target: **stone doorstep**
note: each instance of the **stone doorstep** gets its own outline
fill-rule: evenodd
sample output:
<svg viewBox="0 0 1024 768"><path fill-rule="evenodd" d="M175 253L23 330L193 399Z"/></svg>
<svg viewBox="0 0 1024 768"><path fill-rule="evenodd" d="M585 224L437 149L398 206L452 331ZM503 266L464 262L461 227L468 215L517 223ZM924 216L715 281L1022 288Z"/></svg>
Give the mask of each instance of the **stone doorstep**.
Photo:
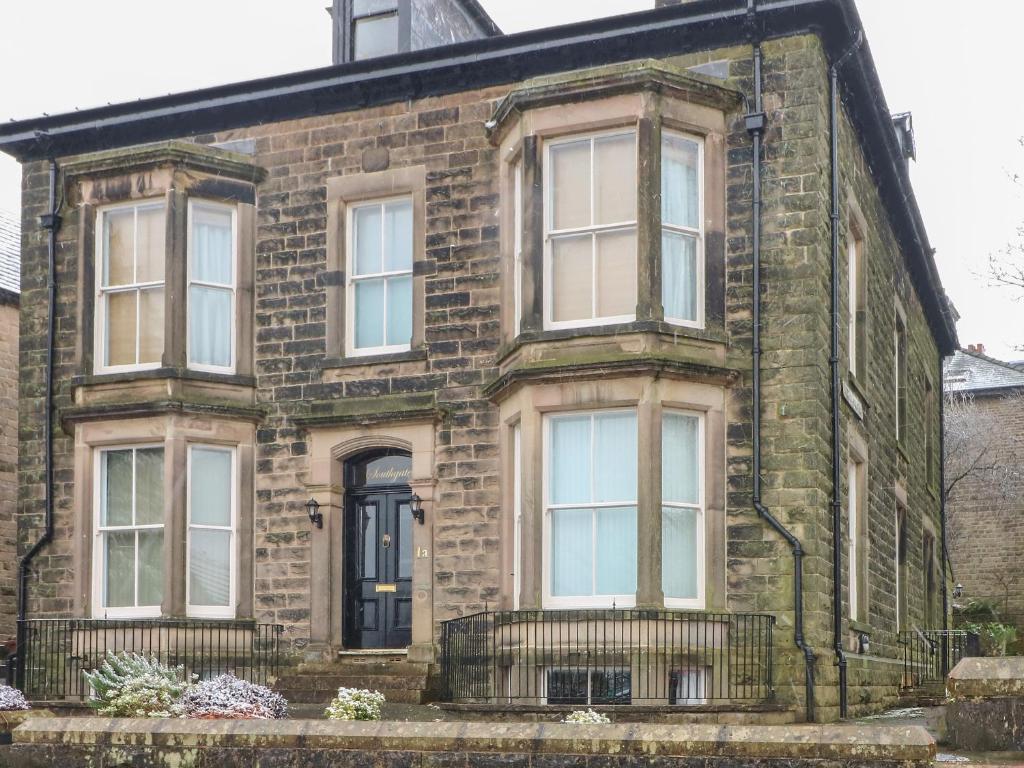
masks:
<svg viewBox="0 0 1024 768"><path fill-rule="evenodd" d="M918 725L903 728L850 725L719 726L715 725L591 725L502 723L275 721L207 721L57 718L28 720L14 731L14 750L27 755L31 746L90 749L146 747L148 752L202 749L275 749L481 754L613 755L621 757L708 757L747 760L855 760L858 765L928 766L937 754L934 740Z"/></svg>

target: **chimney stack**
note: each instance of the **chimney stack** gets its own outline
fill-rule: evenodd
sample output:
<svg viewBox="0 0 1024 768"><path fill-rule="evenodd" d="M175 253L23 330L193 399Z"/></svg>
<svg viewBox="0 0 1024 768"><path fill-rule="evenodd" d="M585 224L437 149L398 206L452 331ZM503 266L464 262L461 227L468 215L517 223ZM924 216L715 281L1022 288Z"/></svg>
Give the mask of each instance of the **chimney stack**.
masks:
<svg viewBox="0 0 1024 768"><path fill-rule="evenodd" d="M972 353L983 355L987 354L986 353L984 344L969 344L967 350Z"/></svg>

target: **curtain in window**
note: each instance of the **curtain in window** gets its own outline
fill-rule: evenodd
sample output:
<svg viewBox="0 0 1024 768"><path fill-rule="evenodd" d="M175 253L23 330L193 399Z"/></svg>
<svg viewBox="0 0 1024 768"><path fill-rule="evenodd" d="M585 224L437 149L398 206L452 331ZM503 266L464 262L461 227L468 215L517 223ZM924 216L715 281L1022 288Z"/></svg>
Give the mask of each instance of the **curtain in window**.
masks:
<svg viewBox="0 0 1024 768"><path fill-rule="evenodd" d="M189 342L190 360L195 364L229 368L232 364L234 270L233 225L230 211L195 205L192 210L191 259L191 282L189 294L190 334Z"/></svg>
<svg viewBox="0 0 1024 768"><path fill-rule="evenodd" d="M100 479L100 534L102 541L103 575L103 607L107 609L150 607L160 607L163 595L164 452L161 448L107 450L101 454Z"/></svg>
<svg viewBox="0 0 1024 768"><path fill-rule="evenodd" d="M696 599L699 595L699 552L702 525L700 478L699 419L694 416L666 413L663 418L662 433L662 562L663 592L667 599Z"/></svg>
<svg viewBox="0 0 1024 768"><path fill-rule="evenodd" d="M551 594L556 597L636 594L636 560L637 426L634 411L553 417L550 423L549 490L551 509Z"/></svg>
<svg viewBox="0 0 1024 768"><path fill-rule="evenodd" d="M230 607L231 555L233 528L232 511L233 456L230 451L220 449L191 447L189 523L189 604L193 606Z"/></svg>
<svg viewBox="0 0 1024 768"><path fill-rule="evenodd" d="M354 265L353 284L355 349L391 348L409 346L412 338L413 290L412 268L413 262L413 225L412 204L409 199L361 206L353 210L353 227Z"/></svg>
<svg viewBox="0 0 1024 768"><path fill-rule="evenodd" d="M665 132L662 143L662 196L663 302L666 318L692 322L698 320L698 285L697 238L700 232L700 147L698 143L678 135Z"/></svg>

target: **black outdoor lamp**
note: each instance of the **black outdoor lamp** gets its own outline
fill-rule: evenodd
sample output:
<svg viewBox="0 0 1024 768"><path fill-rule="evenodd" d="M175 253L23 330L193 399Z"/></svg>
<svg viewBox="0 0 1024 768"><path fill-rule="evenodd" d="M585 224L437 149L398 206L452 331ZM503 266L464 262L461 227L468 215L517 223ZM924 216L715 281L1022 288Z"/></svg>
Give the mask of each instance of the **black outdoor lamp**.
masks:
<svg viewBox="0 0 1024 768"><path fill-rule="evenodd" d="M316 526L319 530L323 528L323 514L319 511L320 505L315 498L311 498L305 505L311 524Z"/></svg>
<svg viewBox="0 0 1024 768"><path fill-rule="evenodd" d="M425 525L425 513L422 506L422 500L420 496L415 493L411 498L409 503L412 516L418 521L420 525Z"/></svg>

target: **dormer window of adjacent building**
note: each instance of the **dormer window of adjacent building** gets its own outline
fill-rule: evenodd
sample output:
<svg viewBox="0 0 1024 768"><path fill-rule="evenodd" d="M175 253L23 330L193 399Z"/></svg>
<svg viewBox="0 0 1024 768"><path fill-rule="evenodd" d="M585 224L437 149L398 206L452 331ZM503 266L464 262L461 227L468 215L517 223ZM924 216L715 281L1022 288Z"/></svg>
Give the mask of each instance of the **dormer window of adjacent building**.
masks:
<svg viewBox="0 0 1024 768"><path fill-rule="evenodd" d="M397 53L399 49L399 16L397 0L354 0L350 33L351 57L355 61Z"/></svg>

